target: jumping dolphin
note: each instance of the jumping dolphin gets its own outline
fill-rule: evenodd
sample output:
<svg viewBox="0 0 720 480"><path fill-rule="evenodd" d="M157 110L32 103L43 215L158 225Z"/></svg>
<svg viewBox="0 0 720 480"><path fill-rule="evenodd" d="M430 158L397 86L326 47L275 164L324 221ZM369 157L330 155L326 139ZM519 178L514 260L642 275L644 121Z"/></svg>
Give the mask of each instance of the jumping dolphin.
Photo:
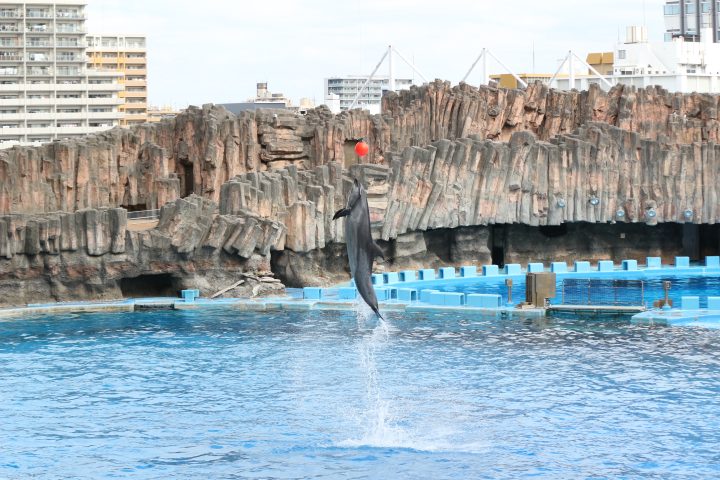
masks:
<svg viewBox="0 0 720 480"><path fill-rule="evenodd" d="M378 309L378 301L371 280L372 267L375 257L379 256L384 259L383 253L379 246L374 242L371 236L370 218L366 192L358 180L354 178L354 185L349 194L346 208L341 209L334 214L333 220L347 216L345 223L345 238L351 273L361 297L381 319L383 318Z"/></svg>

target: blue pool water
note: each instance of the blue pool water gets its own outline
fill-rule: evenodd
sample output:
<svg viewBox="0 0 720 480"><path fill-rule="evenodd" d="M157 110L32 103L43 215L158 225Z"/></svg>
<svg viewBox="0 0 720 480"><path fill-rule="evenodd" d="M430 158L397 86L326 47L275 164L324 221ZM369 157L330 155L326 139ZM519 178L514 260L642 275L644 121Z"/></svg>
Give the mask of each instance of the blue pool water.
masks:
<svg viewBox="0 0 720 480"><path fill-rule="evenodd" d="M0 322L0 478L121 478L144 479L193 478L548 478L652 478L703 479L720 477L720 330L636 327L622 321L586 321L557 319L498 319L458 313L387 313L388 324L358 319L353 312L248 313L221 310L63 316Z"/></svg>
<svg viewBox="0 0 720 480"><path fill-rule="evenodd" d="M701 308L707 308L707 296L720 296L720 275L714 274L701 274L691 276L653 273L649 276L640 273L636 276L625 274L622 279L641 279L644 284L644 296L645 304L651 307L654 301L664 298L663 281L671 281L671 287L669 296L676 306L680 305L681 296L699 296ZM472 293L485 293L500 294L506 303L508 296L504 278L492 279L479 277L467 279L456 279L451 281L417 282L405 284L413 288L424 289L434 289L442 291ZM525 297L525 279L515 278L513 288L513 302L523 301ZM557 279L557 297L551 300L551 303L562 303L562 279ZM610 275L605 276L595 273L584 278L604 278L613 279Z"/></svg>

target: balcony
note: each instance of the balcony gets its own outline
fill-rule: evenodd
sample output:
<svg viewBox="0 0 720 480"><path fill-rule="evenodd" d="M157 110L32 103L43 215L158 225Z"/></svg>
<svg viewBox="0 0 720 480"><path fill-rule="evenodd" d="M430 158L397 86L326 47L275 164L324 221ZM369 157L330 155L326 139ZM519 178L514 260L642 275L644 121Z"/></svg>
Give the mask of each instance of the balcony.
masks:
<svg viewBox="0 0 720 480"><path fill-rule="evenodd" d="M147 61L147 58L126 57L124 60L125 64L140 65L145 65Z"/></svg>
<svg viewBox="0 0 720 480"><path fill-rule="evenodd" d="M125 69L125 74L130 76L137 75L147 75L147 70L143 68L144 69Z"/></svg>
<svg viewBox="0 0 720 480"><path fill-rule="evenodd" d="M24 30L28 33L37 34L52 34L53 32L52 28L50 27L29 26Z"/></svg>
<svg viewBox="0 0 720 480"><path fill-rule="evenodd" d="M0 62L17 62L22 61L22 56L20 55L0 55Z"/></svg>
<svg viewBox="0 0 720 480"><path fill-rule="evenodd" d="M28 10L26 14L26 18L31 19L48 19L53 18L51 12L47 11L32 11Z"/></svg>
<svg viewBox="0 0 720 480"><path fill-rule="evenodd" d="M85 114L88 119L96 120L99 119L118 120L124 117L124 113L117 111L111 112L89 112Z"/></svg>
<svg viewBox="0 0 720 480"><path fill-rule="evenodd" d="M95 92L101 91L114 92L124 90L124 86L120 84L114 83L109 84L87 84L87 90Z"/></svg>
<svg viewBox="0 0 720 480"><path fill-rule="evenodd" d="M19 32L20 30L18 26L17 25L1 24L0 25L0 33L15 32Z"/></svg>
<svg viewBox="0 0 720 480"><path fill-rule="evenodd" d="M52 48L52 44L49 42L26 42L26 47L31 48Z"/></svg>
<svg viewBox="0 0 720 480"><path fill-rule="evenodd" d="M35 77L40 76L52 76L53 73L51 69L39 69L30 67L26 71L26 76L31 76Z"/></svg>
<svg viewBox="0 0 720 480"><path fill-rule="evenodd" d="M0 42L0 48L21 48L21 44L20 42L10 41L2 41L4 42Z"/></svg>
<svg viewBox="0 0 720 480"><path fill-rule="evenodd" d="M65 56L59 55L55 58L57 62L83 62L84 64L84 59L81 58L83 57L77 56Z"/></svg>
<svg viewBox="0 0 720 480"><path fill-rule="evenodd" d="M4 11L0 11L0 18L20 18L20 15L21 16L19 11L9 10L2 10Z"/></svg>
<svg viewBox="0 0 720 480"><path fill-rule="evenodd" d="M77 27L75 28L70 28L57 26L56 31L59 34L82 34L86 33L86 29Z"/></svg>
<svg viewBox="0 0 720 480"><path fill-rule="evenodd" d="M0 68L0 76L22 76L22 69L18 68Z"/></svg>
<svg viewBox="0 0 720 480"><path fill-rule="evenodd" d="M57 47L68 48L82 48L80 43L78 42L74 42L58 41L56 44Z"/></svg>
<svg viewBox="0 0 720 480"><path fill-rule="evenodd" d="M52 56L50 55L41 55L36 53L34 54L30 53L26 58L27 62L52 62Z"/></svg>
<svg viewBox="0 0 720 480"><path fill-rule="evenodd" d="M124 99L116 97L109 98L92 98L82 99L84 103L90 106L95 105L114 105L118 106L120 105L124 105Z"/></svg>
<svg viewBox="0 0 720 480"><path fill-rule="evenodd" d="M84 14L77 12L69 12L57 11L55 16L59 19L75 19L80 20L85 18Z"/></svg>

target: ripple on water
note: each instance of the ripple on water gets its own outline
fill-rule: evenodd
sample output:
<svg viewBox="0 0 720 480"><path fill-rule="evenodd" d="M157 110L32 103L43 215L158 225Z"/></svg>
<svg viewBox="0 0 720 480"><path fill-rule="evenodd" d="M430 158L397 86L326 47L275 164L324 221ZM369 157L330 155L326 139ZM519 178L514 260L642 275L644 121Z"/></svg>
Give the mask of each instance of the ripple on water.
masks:
<svg viewBox="0 0 720 480"><path fill-rule="evenodd" d="M323 476L337 478L407 477L440 478L516 478L521 475L548 477L713 478L720 472L716 445L720 444L720 357L717 350L720 332L708 330L636 327L622 321L593 322L568 319L499 319L451 313L432 314L387 312L387 322L380 322L367 313L293 312L265 315L220 310L209 312L158 312L50 317L4 322L0 334L0 477L119 478L250 478Z"/></svg>

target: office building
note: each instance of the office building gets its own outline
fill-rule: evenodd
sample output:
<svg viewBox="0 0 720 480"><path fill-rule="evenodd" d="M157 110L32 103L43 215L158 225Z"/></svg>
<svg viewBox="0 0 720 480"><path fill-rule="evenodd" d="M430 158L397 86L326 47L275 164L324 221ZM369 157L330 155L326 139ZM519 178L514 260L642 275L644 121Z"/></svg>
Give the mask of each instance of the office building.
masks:
<svg viewBox="0 0 720 480"><path fill-rule="evenodd" d="M717 43L720 39L720 5L717 1L703 0L673 0L665 2L664 11L666 29L665 36L665 41L670 41L674 38L681 37L686 41L698 41L702 39L703 29L707 29L708 36L705 40Z"/></svg>
<svg viewBox="0 0 720 480"><path fill-rule="evenodd" d="M119 106L119 110L123 115L120 121L121 126L130 126L144 123L148 121L147 76L147 62L146 37L137 35L87 35L87 67L102 71L116 72L121 75L119 81L125 86L124 91L119 92L119 96L124 99L124 103Z"/></svg>
<svg viewBox="0 0 720 480"><path fill-rule="evenodd" d="M85 2L75 0L53 1L26 0L22 2L0 1L0 149L19 144L36 144L100 131L118 125L121 115L117 107L122 102L117 93L122 90L117 73L96 71L86 68L85 17Z"/></svg>
<svg viewBox="0 0 720 480"><path fill-rule="evenodd" d="M339 76L324 79L324 86L325 104L332 109L336 108L337 100L332 96L336 94L339 98L339 111L343 111L349 109L359 91L362 91L354 107L368 110L373 114L380 113L381 100L383 91L389 89L390 81L388 76L376 76L363 89L363 86L367 80L367 76ZM413 84L413 80L407 79L395 79L395 90L407 89Z"/></svg>

